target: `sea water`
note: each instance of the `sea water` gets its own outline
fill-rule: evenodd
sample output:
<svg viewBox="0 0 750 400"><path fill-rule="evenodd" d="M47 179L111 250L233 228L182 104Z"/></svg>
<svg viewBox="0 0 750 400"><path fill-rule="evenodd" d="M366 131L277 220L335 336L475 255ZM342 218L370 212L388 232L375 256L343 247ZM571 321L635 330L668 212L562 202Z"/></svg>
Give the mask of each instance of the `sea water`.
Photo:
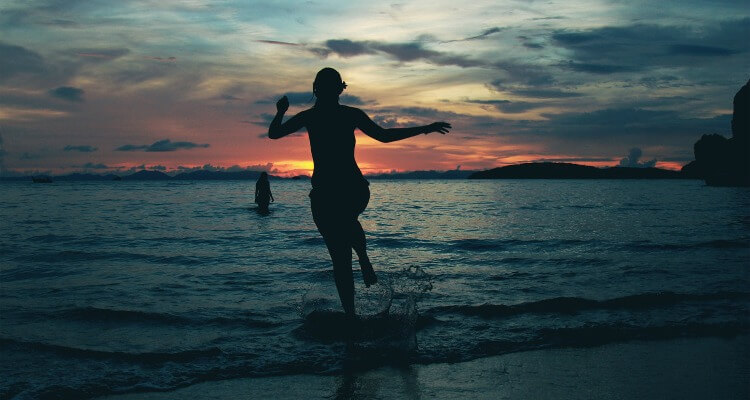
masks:
<svg viewBox="0 0 750 400"><path fill-rule="evenodd" d="M357 308L362 321L349 324L341 314L326 247L313 224L309 209L309 181L271 181L275 200L268 216L258 213L253 202L254 182L240 181L2 183L0 191L0 398L89 398L112 393L172 389L207 380L300 373L329 374L396 364L454 362L531 349L596 345L618 341L665 339L686 336L732 336L749 332L750 324L750 191L745 188L714 188L692 180L645 181L639 180L373 180L371 203L360 219L367 235L370 256L381 282L367 289L356 271Z"/></svg>

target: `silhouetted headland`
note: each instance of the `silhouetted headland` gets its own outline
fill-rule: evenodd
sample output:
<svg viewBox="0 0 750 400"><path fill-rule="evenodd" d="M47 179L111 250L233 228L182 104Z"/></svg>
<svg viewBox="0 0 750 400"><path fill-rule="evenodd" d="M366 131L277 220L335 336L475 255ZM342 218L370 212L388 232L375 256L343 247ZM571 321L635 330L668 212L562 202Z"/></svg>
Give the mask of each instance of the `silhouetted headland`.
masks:
<svg viewBox="0 0 750 400"><path fill-rule="evenodd" d="M527 163L496 168L471 174L468 179L688 179L692 178L680 172L656 168L642 168L620 167L601 168L569 163L562 163L545 162L541 163Z"/></svg>
<svg viewBox="0 0 750 400"><path fill-rule="evenodd" d="M733 101L732 137L728 139L718 134L707 134L702 136L694 145L695 160L684 166L682 172L694 178L704 179L709 186L750 186L750 80L736 94Z"/></svg>

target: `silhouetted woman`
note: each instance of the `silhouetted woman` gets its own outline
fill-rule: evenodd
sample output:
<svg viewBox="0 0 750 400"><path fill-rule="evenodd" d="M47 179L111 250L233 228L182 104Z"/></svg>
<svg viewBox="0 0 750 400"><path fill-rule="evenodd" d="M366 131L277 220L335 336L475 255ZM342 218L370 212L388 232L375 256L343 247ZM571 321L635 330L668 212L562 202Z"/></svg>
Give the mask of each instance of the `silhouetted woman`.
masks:
<svg viewBox="0 0 750 400"><path fill-rule="evenodd" d="M384 129L376 124L361 110L339 104L339 96L347 85L336 70L328 67L318 72L312 87L317 100L313 107L298 114L282 124L282 119L289 106L287 96L282 97L276 104L277 112L269 128L269 138L278 139L306 127L308 134L314 165L310 196L313 219L325 242L332 259L336 286L345 312L350 316L354 316L354 288L352 268L352 248L356 251L365 282L368 286L378 281L367 255L365 235L361 225L357 219L368 203L370 194L367 181L363 176L354 158L355 137L354 130L358 128L367 135L381 142L391 142L433 132L447 133L451 125L444 122L436 122L426 126Z"/></svg>
<svg viewBox="0 0 750 400"><path fill-rule="evenodd" d="M259 212L264 213L269 213L269 203L274 201L274 199L270 189L270 185L267 172L262 172L258 179L256 183L255 194L255 203L257 203Z"/></svg>

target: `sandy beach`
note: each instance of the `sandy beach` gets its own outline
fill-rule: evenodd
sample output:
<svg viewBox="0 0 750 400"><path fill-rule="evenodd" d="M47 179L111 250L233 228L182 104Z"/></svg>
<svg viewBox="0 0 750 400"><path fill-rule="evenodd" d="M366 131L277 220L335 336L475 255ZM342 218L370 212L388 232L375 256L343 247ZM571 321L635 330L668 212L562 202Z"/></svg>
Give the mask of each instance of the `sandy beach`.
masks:
<svg viewBox="0 0 750 400"><path fill-rule="evenodd" d="M474 398L479 399L747 399L750 394L750 336L733 338L690 338L665 341L631 342L588 348L550 349L515 353L452 364L413 365L401 368L388 367L344 376L299 375L238 379L203 383L168 392L139 393L102 397L109 400L217 399L252 398L297 399L302 398L371 399L420 398L441 399Z"/></svg>

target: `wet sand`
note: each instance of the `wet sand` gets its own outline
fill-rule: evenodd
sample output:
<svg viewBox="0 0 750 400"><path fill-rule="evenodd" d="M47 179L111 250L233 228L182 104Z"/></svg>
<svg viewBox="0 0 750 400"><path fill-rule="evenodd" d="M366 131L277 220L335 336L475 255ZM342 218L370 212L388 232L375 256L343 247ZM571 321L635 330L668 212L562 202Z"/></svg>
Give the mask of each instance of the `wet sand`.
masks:
<svg viewBox="0 0 750 400"><path fill-rule="evenodd" d="M453 399L462 398L487 399L750 399L750 336L734 338L694 338L663 341L631 342L584 348L549 349L515 353L463 362L411 366L400 368L388 367L346 375L325 376L313 375L298 375L237 379L202 383L168 392L138 393L103 397L112 400L213 399L260 398L281 399L318 398L339 399Z"/></svg>

